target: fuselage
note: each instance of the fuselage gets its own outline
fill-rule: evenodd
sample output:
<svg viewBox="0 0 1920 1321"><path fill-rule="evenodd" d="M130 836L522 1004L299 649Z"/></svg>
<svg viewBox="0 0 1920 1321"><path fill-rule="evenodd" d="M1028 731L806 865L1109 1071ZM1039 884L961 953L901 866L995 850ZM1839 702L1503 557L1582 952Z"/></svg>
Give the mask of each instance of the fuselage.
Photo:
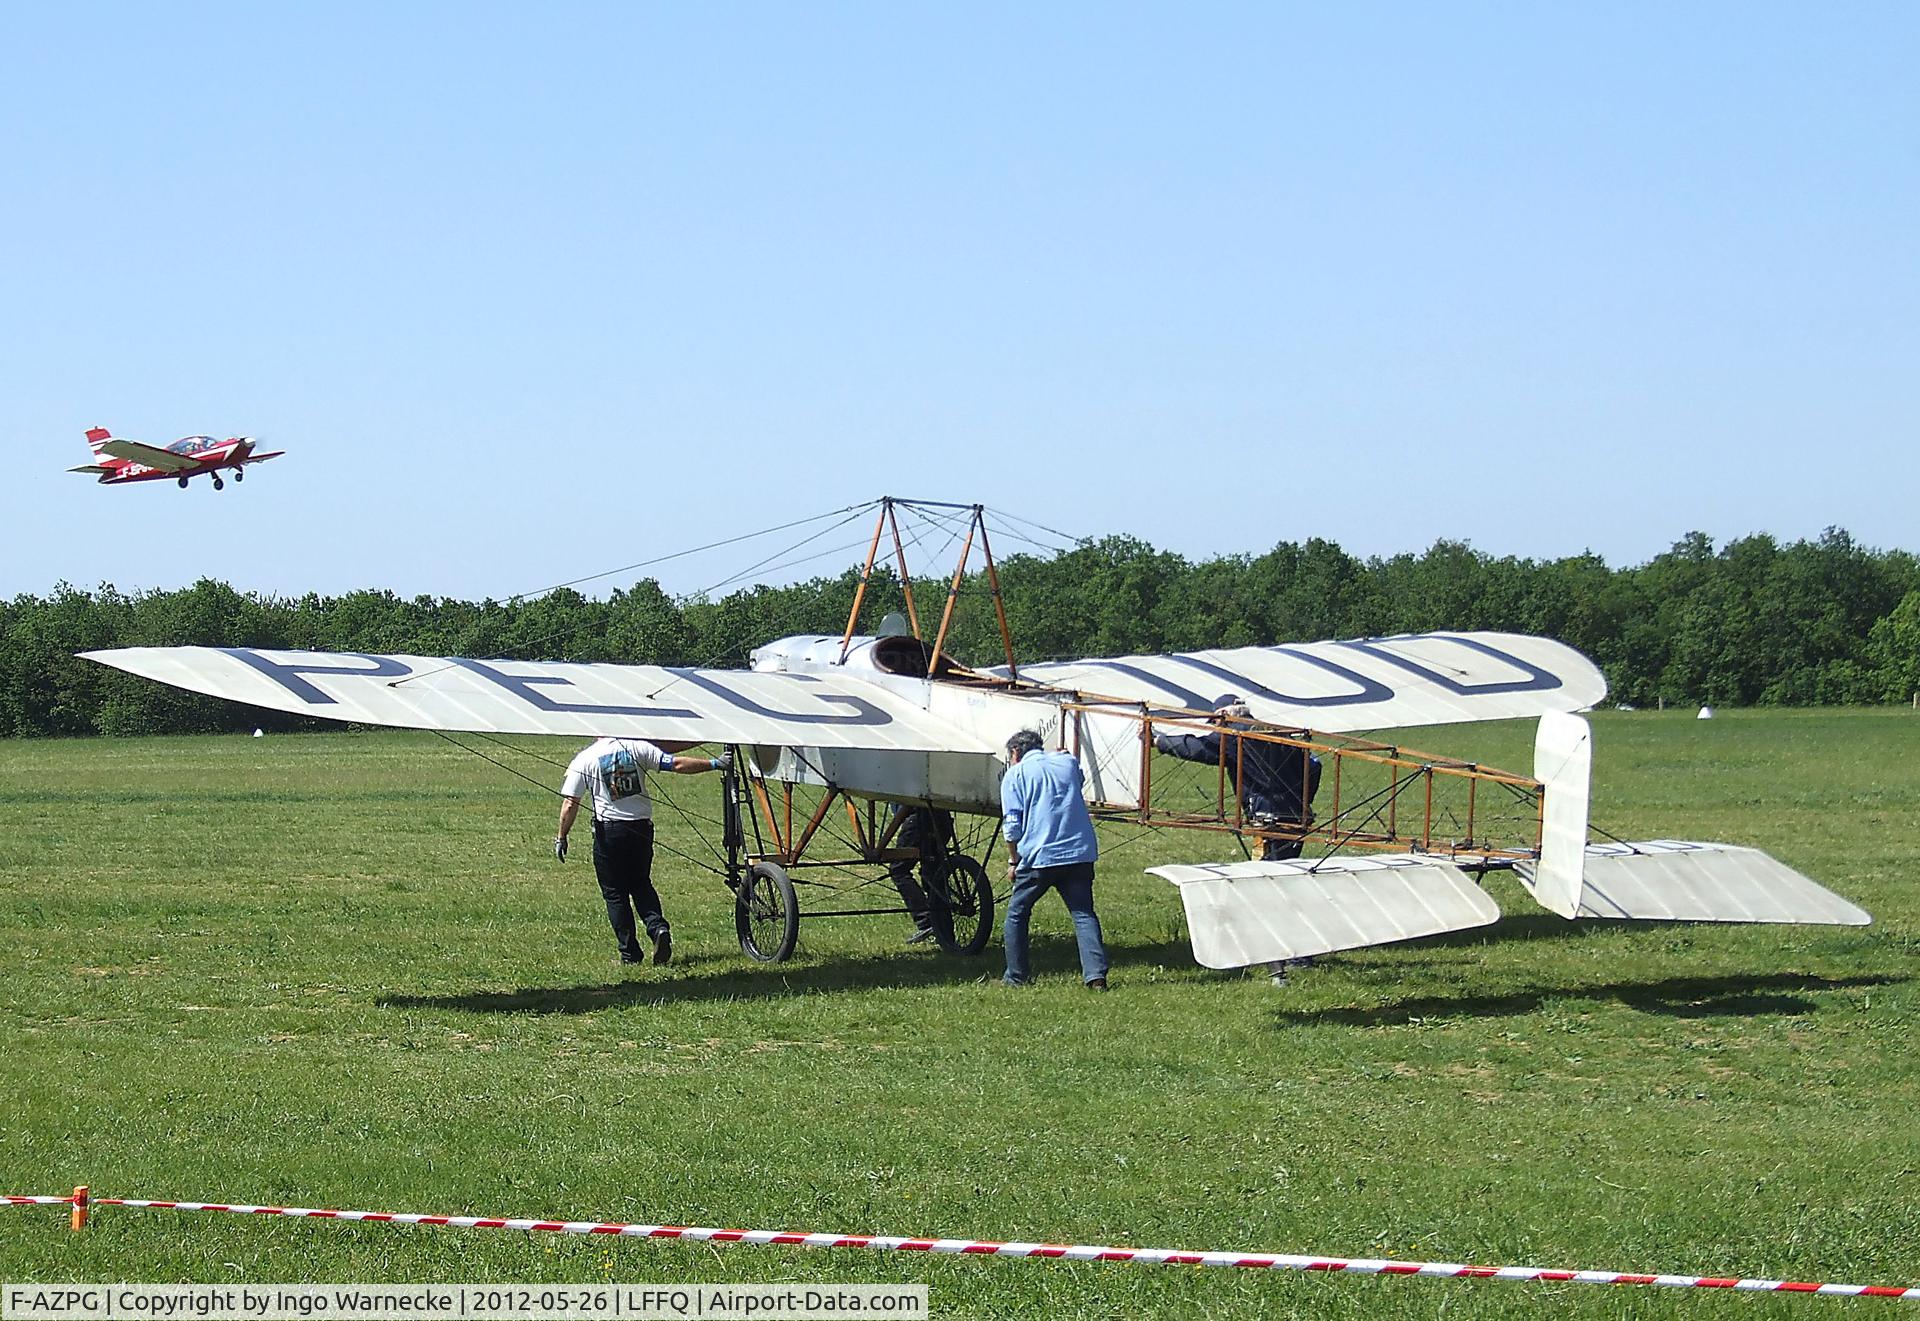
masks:
<svg viewBox="0 0 1920 1321"><path fill-rule="evenodd" d="M837 637L804 635L777 640L753 652L750 669L765 673L830 674L861 679L907 700L997 749L1024 728L1037 732L1049 748L1074 744L1064 724L1076 692L1014 689L943 666L938 677L927 676L928 647L912 637ZM908 751L811 747L755 748L752 771L773 779L832 786L849 796L924 803L963 813L999 815L999 781L1007 765L1001 754L964 751ZM1128 787L1114 783L1098 795L1105 801L1125 801ZM1085 722L1082 713L1071 712L1076 725Z"/></svg>
<svg viewBox="0 0 1920 1321"><path fill-rule="evenodd" d="M250 456L256 444L251 437L232 437L222 440L203 435L182 438L163 447L169 452L191 460L194 466L186 470L170 471L126 459L106 457L101 465L113 470L100 476L100 483L111 484L156 480L175 480L227 468L236 468L252 460Z"/></svg>

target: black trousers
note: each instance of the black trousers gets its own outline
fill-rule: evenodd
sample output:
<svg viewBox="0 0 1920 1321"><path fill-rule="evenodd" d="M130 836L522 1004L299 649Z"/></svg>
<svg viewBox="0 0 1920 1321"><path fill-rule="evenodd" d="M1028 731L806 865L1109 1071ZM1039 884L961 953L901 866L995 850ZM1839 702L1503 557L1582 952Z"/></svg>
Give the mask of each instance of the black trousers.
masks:
<svg viewBox="0 0 1920 1321"><path fill-rule="evenodd" d="M895 802L891 815L904 817L892 840L895 847L921 849L922 859L918 865L924 876L928 858L942 842L951 825L952 815L944 810ZM931 922L930 905L925 891L915 878L916 863L902 860L888 863L889 875L908 912L919 926L925 927Z"/></svg>
<svg viewBox="0 0 1920 1321"><path fill-rule="evenodd" d="M654 829L652 820L595 822L593 857L597 877L622 962L643 962L644 953L636 932L636 917L651 938L669 931L651 875L654 849Z"/></svg>

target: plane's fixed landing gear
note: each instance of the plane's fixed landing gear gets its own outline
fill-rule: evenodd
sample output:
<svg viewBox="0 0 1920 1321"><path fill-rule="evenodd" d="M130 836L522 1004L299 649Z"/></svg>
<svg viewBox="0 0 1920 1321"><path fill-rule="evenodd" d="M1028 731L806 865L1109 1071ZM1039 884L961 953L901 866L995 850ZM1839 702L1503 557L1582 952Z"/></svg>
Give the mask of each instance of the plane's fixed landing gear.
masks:
<svg viewBox="0 0 1920 1321"><path fill-rule="evenodd" d="M178 486L183 489L187 488L189 484L189 480L187 476L182 476L177 479Z"/></svg>
<svg viewBox="0 0 1920 1321"><path fill-rule="evenodd" d="M233 480L237 483L243 480L244 474L244 470L240 468L236 468L233 472Z"/></svg>
<svg viewBox="0 0 1920 1321"><path fill-rule="evenodd" d="M213 488L217 491L223 490L225 484L219 476L215 475L212 480Z"/></svg>

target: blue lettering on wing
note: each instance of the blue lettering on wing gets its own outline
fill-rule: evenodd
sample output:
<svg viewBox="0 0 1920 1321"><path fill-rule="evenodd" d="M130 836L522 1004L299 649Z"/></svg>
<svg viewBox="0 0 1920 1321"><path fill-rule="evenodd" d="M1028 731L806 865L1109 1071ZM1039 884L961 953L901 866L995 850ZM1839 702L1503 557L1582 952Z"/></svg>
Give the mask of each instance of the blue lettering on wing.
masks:
<svg viewBox="0 0 1920 1321"><path fill-rule="evenodd" d="M1561 678L1503 650L1471 638L1439 634L1403 639L1374 639L1350 641L1340 644L1387 662L1417 675L1459 696L1478 696L1520 692L1550 691L1564 686ZM1396 641L1443 640L1498 660L1522 672L1526 678L1475 684L1465 684L1434 668L1384 649L1381 642Z"/></svg>
<svg viewBox="0 0 1920 1321"><path fill-rule="evenodd" d="M891 724L894 720L886 711L859 697L841 694L820 694L820 701L846 708L845 713L801 713L776 710L730 688L713 675L692 669L668 667L670 673L719 697L738 708L758 716L792 723L867 726L877 726ZM811 676L796 674L781 675L785 682L816 684L821 681Z"/></svg>
<svg viewBox="0 0 1920 1321"><path fill-rule="evenodd" d="M356 653L301 653L333 661L348 659L366 662L365 666L299 662L271 661L257 651L244 648L215 648L220 652L244 663L271 679L309 705L337 704L337 700L300 676L305 675L336 675L372 678L395 678L411 674L411 667L391 657Z"/></svg>
<svg viewBox="0 0 1920 1321"><path fill-rule="evenodd" d="M574 687L571 680L559 675L517 675L508 673L484 662L450 657L450 662L494 683L541 711L556 713L626 716L644 718L697 719L700 713L686 708L637 706L567 702L557 700L538 690L540 686Z"/></svg>
<svg viewBox="0 0 1920 1321"><path fill-rule="evenodd" d="M1311 707L1331 707L1370 704L1391 700L1395 695L1394 690L1382 683L1347 667L1315 654L1286 647L1273 647L1260 650L1316 665L1356 685L1356 692L1329 695L1307 696L1280 693L1214 662L1193 655L1179 654L1167 656L1165 660L1191 667L1234 685L1233 691L1241 697L1251 695L1286 704Z"/></svg>
<svg viewBox="0 0 1920 1321"><path fill-rule="evenodd" d="M1080 666L1104 668L1127 676L1169 694L1186 709L1203 711L1212 709L1212 703L1198 693L1140 667L1123 661L1101 659L1079 662Z"/></svg>

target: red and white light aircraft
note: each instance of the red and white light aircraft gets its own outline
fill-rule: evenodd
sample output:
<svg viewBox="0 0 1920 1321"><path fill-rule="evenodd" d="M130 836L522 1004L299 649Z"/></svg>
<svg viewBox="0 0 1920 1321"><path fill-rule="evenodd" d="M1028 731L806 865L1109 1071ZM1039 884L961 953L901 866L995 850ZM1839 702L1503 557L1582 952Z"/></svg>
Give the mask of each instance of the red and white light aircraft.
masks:
<svg viewBox="0 0 1920 1321"><path fill-rule="evenodd" d="M184 437L162 448L123 438L115 438L106 428L93 427L85 435L98 462L68 469L72 472L96 475L101 485L173 479L184 489L193 475L210 473L215 490L225 489L220 470L231 468L235 482L242 480L245 465L280 456L284 451L256 452L257 441L250 437L231 437L222 441L206 435Z"/></svg>

